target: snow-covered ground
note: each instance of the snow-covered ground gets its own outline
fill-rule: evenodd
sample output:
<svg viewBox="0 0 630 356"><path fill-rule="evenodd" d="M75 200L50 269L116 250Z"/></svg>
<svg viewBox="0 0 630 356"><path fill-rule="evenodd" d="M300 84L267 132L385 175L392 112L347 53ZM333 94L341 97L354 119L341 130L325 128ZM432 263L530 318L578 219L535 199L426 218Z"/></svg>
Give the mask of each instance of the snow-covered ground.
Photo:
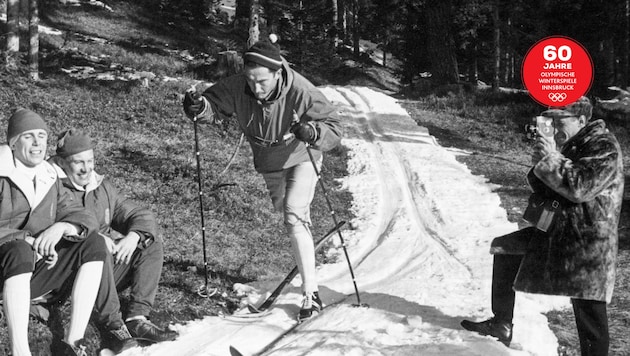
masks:
<svg viewBox="0 0 630 356"><path fill-rule="evenodd" d="M341 106L345 125L344 145L350 149L349 174L342 182L353 195L353 210L357 217L343 234L354 269L362 303L370 306L359 306L341 247L331 252L339 255L339 263L319 267L320 294L328 306L321 315L296 327L295 318L301 300L298 277L279 299L269 315L259 319L236 318L232 316L210 317L176 326L180 333L177 340L129 351L124 354L157 356L230 355L230 345L247 355L485 355L557 355L557 341L541 312L569 305L567 299L518 294L517 299L513 345L508 348L488 337L482 337L462 329L459 324L463 318L485 318L490 316L490 288L492 259L488 251L491 238L518 229L515 224L508 222L498 196L486 179L471 174L467 167L456 160L454 151L439 146L424 128L417 126L394 99L367 88L355 87L323 87L326 96ZM274 287L273 283L250 286L249 302L257 303Z"/></svg>

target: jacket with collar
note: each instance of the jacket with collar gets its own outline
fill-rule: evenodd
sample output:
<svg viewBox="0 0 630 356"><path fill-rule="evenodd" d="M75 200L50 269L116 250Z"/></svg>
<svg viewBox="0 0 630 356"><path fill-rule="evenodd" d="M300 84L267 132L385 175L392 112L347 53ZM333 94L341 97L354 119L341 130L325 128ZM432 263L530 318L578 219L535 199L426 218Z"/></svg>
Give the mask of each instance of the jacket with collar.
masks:
<svg viewBox="0 0 630 356"><path fill-rule="evenodd" d="M560 152L552 152L539 161L528 174L528 179L534 193L558 201L560 207L550 229L531 240L515 281L514 289L525 292L567 296L575 298L611 302L615 278L615 268L618 245L618 224L623 197L624 177L622 156L620 146L613 134L609 132L602 120L591 121L565 144Z"/></svg>
<svg viewBox="0 0 630 356"><path fill-rule="evenodd" d="M313 146L313 154L315 159L319 158L323 152L333 148L340 142L342 133L338 111L316 87L301 75L290 68L284 59L279 84L269 100L263 101L257 99L252 93L246 81L245 75L241 73L224 79L207 89L203 95L210 102L212 114L226 116L236 114L240 129L248 140L253 152L255 169L261 173L279 171L309 160L305 143L296 139L288 134L296 112L301 121L311 122L319 135Z"/></svg>
<svg viewBox="0 0 630 356"><path fill-rule="evenodd" d="M77 201L90 211L97 219L100 233L115 240L122 238L131 231L138 233L141 239L139 244L141 248L157 238L156 220L153 213L149 209L137 206L132 200L125 198L114 185L103 176L93 171L89 184L83 189L78 188L69 178L57 162L60 157L54 156L49 161L56 171L64 187L73 197Z"/></svg>
<svg viewBox="0 0 630 356"><path fill-rule="evenodd" d="M12 151L7 145L0 145L0 245L13 240L24 239L28 236L36 237L40 233L57 222L66 222L81 227L82 233L73 239L82 239L97 231L98 225L94 216L85 210L66 189L64 189L53 167L46 161L42 162L38 167L37 177L35 187L32 181L22 174L16 168Z"/></svg>

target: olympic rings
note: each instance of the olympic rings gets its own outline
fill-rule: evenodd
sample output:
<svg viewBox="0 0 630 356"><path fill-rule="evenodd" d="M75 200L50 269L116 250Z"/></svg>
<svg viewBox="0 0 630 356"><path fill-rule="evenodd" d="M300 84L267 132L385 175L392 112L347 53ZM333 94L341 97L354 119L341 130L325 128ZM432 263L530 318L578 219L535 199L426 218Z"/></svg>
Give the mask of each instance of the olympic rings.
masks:
<svg viewBox="0 0 630 356"><path fill-rule="evenodd" d="M548 97L552 102L560 102L564 101L567 97L567 94L565 93L550 93L549 92Z"/></svg>

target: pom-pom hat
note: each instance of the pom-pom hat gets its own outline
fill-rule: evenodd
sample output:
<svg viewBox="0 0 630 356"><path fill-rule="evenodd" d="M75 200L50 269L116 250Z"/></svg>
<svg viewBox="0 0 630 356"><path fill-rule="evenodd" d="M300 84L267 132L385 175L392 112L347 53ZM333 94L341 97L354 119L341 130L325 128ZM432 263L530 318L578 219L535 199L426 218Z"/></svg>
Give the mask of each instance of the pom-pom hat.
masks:
<svg viewBox="0 0 630 356"><path fill-rule="evenodd" d="M281 68L282 64L282 58L279 51L278 47L271 43L267 41L259 41L253 45L245 52L244 57L244 62L252 62L257 64L268 68L275 71Z"/></svg>

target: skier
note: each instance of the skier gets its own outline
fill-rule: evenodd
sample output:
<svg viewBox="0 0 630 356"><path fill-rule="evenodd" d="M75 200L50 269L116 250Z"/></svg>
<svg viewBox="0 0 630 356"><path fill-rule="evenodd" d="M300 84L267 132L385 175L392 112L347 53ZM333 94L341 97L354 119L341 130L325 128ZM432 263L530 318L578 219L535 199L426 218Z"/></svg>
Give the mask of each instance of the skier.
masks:
<svg viewBox="0 0 630 356"><path fill-rule="evenodd" d="M186 92L183 103L184 110L187 116L195 120L210 119L218 121L220 115L235 113L240 127L253 151L255 168L265 180L274 208L284 214L284 221L303 283L302 288L304 298L298 318L305 319L320 311L324 305L319 296L315 272L315 260L314 247L310 229L310 207L317 181L317 175L307 151L311 147L316 166L320 167L322 162L322 152L334 148L340 141L342 133L336 108L304 77L289 67L285 59L281 57L278 47L268 41L259 41L244 53L244 69L242 73L223 79L206 90L202 95L193 91Z"/></svg>

